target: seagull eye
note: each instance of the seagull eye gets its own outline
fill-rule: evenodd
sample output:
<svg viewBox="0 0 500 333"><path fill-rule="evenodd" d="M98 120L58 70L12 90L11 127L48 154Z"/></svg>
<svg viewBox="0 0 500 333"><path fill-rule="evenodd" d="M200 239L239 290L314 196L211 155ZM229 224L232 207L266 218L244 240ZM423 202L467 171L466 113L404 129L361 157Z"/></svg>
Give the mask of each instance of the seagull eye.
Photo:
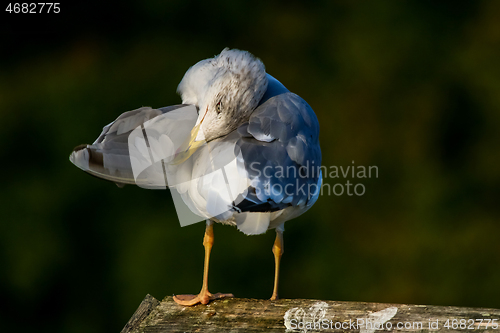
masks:
<svg viewBox="0 0 500 333"><path fill-rule="evenodd" d="M220 103L219 101L216 105L216 110L218 114L220 114L222 107L221 101Z"/></svg>

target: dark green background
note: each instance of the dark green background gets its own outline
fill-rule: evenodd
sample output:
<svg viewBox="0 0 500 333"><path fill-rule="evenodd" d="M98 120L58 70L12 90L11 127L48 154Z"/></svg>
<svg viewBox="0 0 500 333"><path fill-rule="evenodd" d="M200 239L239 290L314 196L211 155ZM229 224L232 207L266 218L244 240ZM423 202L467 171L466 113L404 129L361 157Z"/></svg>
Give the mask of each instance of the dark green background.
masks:
<svg viewBox="0 0 500 333"><path fill-rule="evenodd" d="M122 189L84 174L67 160L74 145L93 142L103 127L123 112L142 106L160 107L181 102L175 90L185 71L197 61L216 55L226 46L248 50L263 60L268 72L306 100L318 115L324 166L347 166L351 165L378 166L379 178L349 180L366 186L364 197L323 195L308 213L286 224L281 291L281 297L358 301L431 304L500 308L499 258L500 118L500 1L460 1L327 1L305 4L294 2L216 1L152 1L109 3L61 4L61 15L1 14L0 91L0 148L1 182L0 262L1 330L49 332L119 332L147 292L159 299L174 293L197 293L201 285L204 223L180 228L168 191L150 191L130 186ZM275 233L249 237L230 227L216 225L210 276L211 291L232 292L239 297L267 298L271 296L274 267L271 249ZM345 183L346 179L324 179L328 184Z"/></svg>

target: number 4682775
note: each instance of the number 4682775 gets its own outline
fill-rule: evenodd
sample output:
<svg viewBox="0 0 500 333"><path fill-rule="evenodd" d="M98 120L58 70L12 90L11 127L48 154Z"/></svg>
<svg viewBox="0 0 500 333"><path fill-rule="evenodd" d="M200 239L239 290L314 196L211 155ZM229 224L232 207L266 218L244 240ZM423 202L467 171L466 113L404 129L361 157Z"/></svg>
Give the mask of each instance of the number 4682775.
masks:
<svg viewBox="0 0 500 333"><path fill-rule="evenodd" d="M5 11L11 13L50 13L60 13L60 6L59 8L60 3L9 3Z"/></svg>

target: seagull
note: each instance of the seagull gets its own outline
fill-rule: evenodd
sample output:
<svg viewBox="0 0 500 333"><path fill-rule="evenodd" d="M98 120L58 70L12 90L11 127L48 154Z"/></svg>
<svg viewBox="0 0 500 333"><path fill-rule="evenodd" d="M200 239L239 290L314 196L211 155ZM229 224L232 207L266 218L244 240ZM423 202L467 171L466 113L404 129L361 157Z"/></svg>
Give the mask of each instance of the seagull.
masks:
<svg viewBox="0 0 500 333"><path fill-rule="evenodd" d="M234 226L247 235L263 234L269 229L275 229L276 237L272 250L275 260L275 273L272 300L278 300L279 269L284 247L283 235L285 222L299 216L311 208L319 196L322 183L321 154L319 143L319 124L315 113L305 100L290 91L280 82L266 72L262 61L246 51L226 48L217 56L198 62L186 72L177 89L183 104L156 109L145 107L123 113L113 122L107 125L94 143L77 146L70 155L70 161L89 174L115 183L120 187L131 184L154 189L160 177L164 188L175 188L185 204L202 220L207 220L203 242L205 255L202 289L198 295L174 295L174 301L181 305L190 306L200 303L207 304L212 300L234 296L227 293L210 293L208 289L208 275L210 254L214 241L213 224L218 223ZM152 168L138 176L135 165L154 160L159 151L171 157L161 159L160 167ZM154 129L157 137L145 136Z"/></svg>

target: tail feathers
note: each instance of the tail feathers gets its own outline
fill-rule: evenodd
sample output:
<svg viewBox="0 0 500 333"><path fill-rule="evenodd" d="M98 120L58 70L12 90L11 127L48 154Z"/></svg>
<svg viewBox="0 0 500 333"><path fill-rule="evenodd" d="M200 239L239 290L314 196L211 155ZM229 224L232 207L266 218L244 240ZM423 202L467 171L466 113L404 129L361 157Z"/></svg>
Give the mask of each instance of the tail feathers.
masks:
<svg viewBox="0 0 500 333"><path fill-rule="evenodd" d="M243 213L235 214L235 218L238 230L239 230L247 235L256 235L261 234L266 232L269 226L270 222L270 213L252 212L245 212Z"/></svg>
<svg viewBox="0 0 500 333"><path fill-rule="evenodd" d="M135 180L130 159L128 143L128 136L133 130L142 124L160 115L176 110L185 106L181 104L157 109L153 109L150 107L144 107L123 113L113 122L104 127L101 133L95 142L91 145L86 144L75 147L70 156L70 161L81 169L94 176L114 182L121 188L126 184L135 184L141 186L148 186L151 181L147 179L141 179Z"/></svg>
<svg viewBox="0 0 500 333"><path fill-rule="evenodd" d="M75 148L70 157L70 161L79 168L94 176L110 181L115 182L119 187L123 187L126 184L135 184L133 173L127 147L124 149L108 149L104 150L101 144L96 144L94 145L81 145Z"/></svg>

